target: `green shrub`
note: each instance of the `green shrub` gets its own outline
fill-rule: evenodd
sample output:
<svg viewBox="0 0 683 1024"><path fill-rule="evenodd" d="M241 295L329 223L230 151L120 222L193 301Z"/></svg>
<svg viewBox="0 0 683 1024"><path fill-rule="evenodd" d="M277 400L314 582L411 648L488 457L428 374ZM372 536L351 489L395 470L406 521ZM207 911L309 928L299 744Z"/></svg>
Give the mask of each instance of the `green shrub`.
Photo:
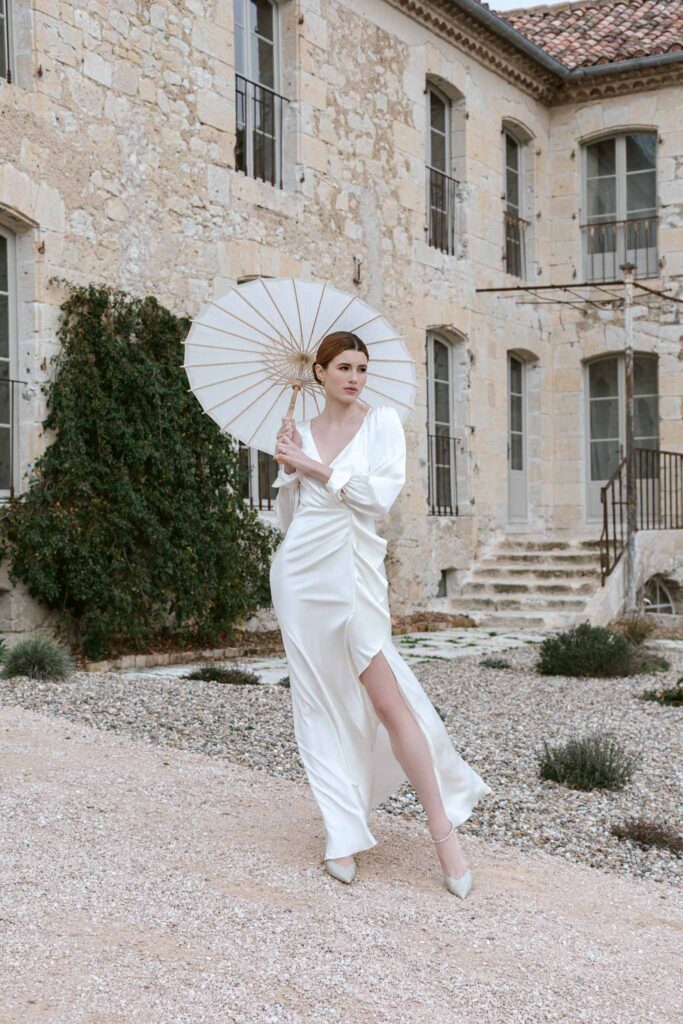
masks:
<svg viewBox="0 0 683 1024"><path fill-rule="evenodd" d="M621 789L630 781L639 761L639 755L628 755L617 740L610 734L596 732L584 737L571 739L563 743L551 747L544 740L544 750L538 757L540 779L549 779L576 790L611 789Z"/></svg>
<svg viewBox="0 0 683 1024"><path fill-rule="evenodd" d="M537 670L543 675L583 676L592 677L630 675L632 668L632 649L625 637L611 630L583 623L566 631L546 637L541 644Z"/></svg>
<svg viewBox="0 0 683 1024"><path fill-rule="evenodd" d="M480 666L495 669L508 669L511 667L509 661L503 658L489 656L481 659Z"/></svg>
<svg viewBox="0 0 683 1024"><path fill-rule="evenodd" d="M55 436L37 462L28 492L8 503L9 513L0 523L0 555L9 559L12 583L22 581L36 601L57 612L60 630L68 637L70 648L94 659L151 647L158 640L213 645L232 625L269 601L268 568L278 536L242 498L243 475L236 443L206 414L190 390L182 365L189 320L175 316L152 297L138 299L105 287L73 287L62 307L56 371L46 386L48 412L42 427Z"/></svg>
<svg viewBox="0 0 683 1024"><path fill-rule="evenodd" d="M654 847L669 850L679 855L683 855L683 836L667 825L662 825L650 819L641 818L630 820L620 824L616 824L611 827L611 833L618 838L631 840L642 847L648 849Z"/></svg>
<svg viewBox="0 0 683 1024"><path fill-rule="evenodd" d="M39 636L22 639L4 653L0 675L6 679L19 676L25 676L40 680L55 680L66 679L75 669L75 661L68 652L48 637Z"/></svg>
<svg viewBox="0 0 683 1024"><path fill-rule="evenodd" d="M291 688L290 679L288 675L278 680L278 685L282 686L286 688Z"/></svg>
<svg viewBox="0 0 683 1024"><path fill-rule="evenodd" d="M672 687L662 687L644 692L641 696L641 699L655 701L663 705L678 707L683 706L683 675Z"/></svg>
<svg viewBox="0 0 683 1024"><path fill-rule="evenodd" d="M260 680L258 675L240 666L217 666L206 665L194 670L183 678L187 679L237 685L260 685Z"/></svg>

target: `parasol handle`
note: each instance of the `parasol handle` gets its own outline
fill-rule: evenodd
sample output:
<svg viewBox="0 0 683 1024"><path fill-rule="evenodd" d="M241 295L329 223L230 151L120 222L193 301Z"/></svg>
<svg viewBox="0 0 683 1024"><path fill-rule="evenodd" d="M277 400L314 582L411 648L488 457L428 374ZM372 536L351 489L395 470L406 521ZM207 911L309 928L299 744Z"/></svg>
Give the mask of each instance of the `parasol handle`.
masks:
<svg viewBox="0 0 683 1024"><path fill-rule="evenodd" d="M302 386L299 382L292 385L292 396L290 400L289 406L285 415L285 418L291 418L295 405L298 394L300 391ZM281 464L285 461L283 457L279 456L276 456L275 461Z"/></svg>

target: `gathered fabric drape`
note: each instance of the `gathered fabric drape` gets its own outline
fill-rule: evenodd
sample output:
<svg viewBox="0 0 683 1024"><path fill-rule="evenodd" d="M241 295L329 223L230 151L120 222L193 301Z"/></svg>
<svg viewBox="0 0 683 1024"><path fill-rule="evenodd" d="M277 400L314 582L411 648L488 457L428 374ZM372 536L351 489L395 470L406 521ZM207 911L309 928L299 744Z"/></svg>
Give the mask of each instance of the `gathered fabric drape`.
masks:
<svg viewBox="0 0 683 1024"><path fill-rule="evenodd" d="M416 677L392 642L387 580L384 565L387 543L376 531L376 521L387 514L405 483L406 448L402 422L393 406L371 407L351 441L330 464L333 473L324 485L297 470L288 475L282 466L273 485L279 489L275 505L283 538L273 558L270 575L273 604L280 626L288 665L295 737L309 783L320 810L326 832L326 858L340 858L376 845L369 823L370 811L396 791L407 778L391 748L388 732L378 717L360 676L377 653L384 653L402 695L426 738L446 814L456 826L467 820L479 799L493 791L456 751L444 724ZM321 462L308 420L297 422L305 453Z"/></svg>

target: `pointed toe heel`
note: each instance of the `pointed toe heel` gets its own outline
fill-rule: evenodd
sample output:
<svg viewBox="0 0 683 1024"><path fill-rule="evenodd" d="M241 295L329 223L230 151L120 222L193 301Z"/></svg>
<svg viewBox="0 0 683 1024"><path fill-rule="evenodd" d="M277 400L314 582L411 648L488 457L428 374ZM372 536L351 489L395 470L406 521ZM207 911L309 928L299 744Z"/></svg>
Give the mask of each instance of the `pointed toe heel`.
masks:
<svg viewBox="0 0 683 1024"><path fill-rule="evenodd" d="M354 880L356 873L356 862L354 861L348 865L340 865L326 859L324 862L327 872L333 877L342 882L349 884Z"/></svg>
<svg viewBox="0 0 683 1024"><path fill-rule="evenodd" d="M449 891L463 899L467 896L472 886L472 871L468 868L463 875L457 878L445 875L443 877L445 884Z"/></svg>

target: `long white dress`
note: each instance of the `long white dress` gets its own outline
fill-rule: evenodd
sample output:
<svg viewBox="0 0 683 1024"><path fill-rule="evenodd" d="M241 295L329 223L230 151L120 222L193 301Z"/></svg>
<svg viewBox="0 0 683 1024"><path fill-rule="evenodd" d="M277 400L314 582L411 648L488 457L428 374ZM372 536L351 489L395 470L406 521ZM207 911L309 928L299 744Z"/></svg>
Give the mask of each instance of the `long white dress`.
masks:
<svg viewBox="0 0 683 1024"><path fill-rule="evenodd" d="M386 515L404 485L406 454L402 422L393 406L370 408L353 440L329 464L334 472L324 484L297 470L288 475L282 466L273 485L279 488L275 506L284 537L273 558L270 575L273 604L280 626L288 664L295 736L306 775L321 812L327 836L326 859L347 856L377 844L368 824L369 812L397 790L407 778L391 748L388 732L381 722L359 677L379 651L385 655L401 692L426 737L446 814L457 827L466 820L479 800L493 791L455 750L444 724L416 677L393 645L384 560L387 543L375 530L376 520ZM297 422L305 453L320 461L308 420Z"/></svg>

